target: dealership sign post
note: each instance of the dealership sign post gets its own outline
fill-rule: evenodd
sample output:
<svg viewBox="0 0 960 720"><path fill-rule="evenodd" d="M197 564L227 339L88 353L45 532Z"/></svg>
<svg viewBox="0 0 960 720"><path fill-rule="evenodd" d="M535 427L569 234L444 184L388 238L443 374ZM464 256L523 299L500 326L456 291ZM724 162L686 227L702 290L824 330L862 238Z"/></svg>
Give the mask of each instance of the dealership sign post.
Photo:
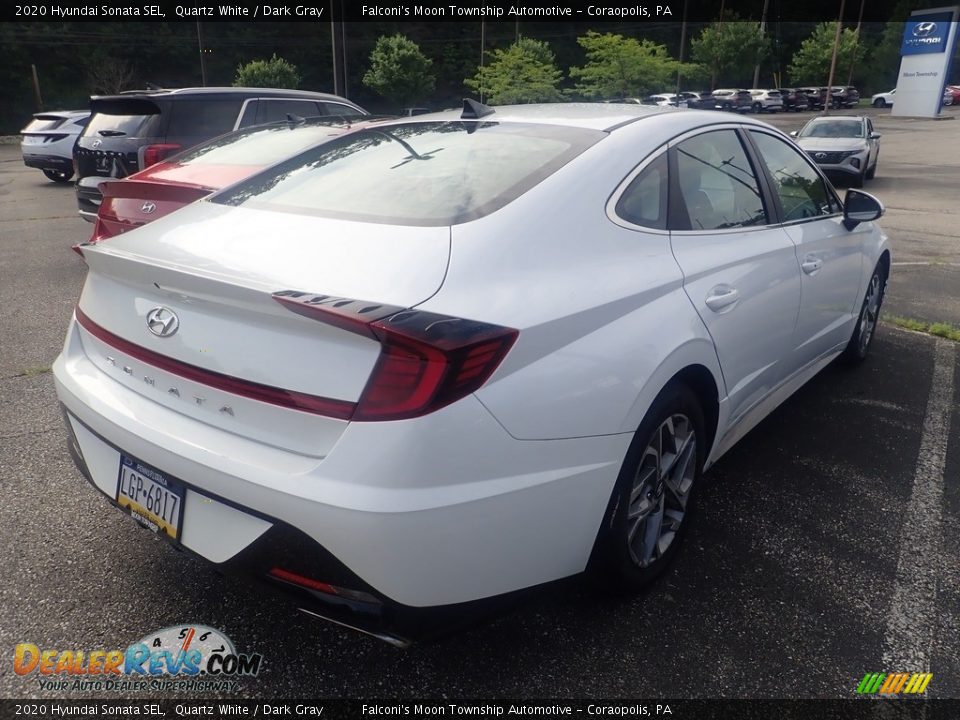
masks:
<svg viewBox="0 0 960 720"><path fill-rule="evenodd" d="M892 115L923 117L937 117L941 111L943 95L957 43L959 7L945 7L912 12L905 25L901 49L901 63Z"/></svg>

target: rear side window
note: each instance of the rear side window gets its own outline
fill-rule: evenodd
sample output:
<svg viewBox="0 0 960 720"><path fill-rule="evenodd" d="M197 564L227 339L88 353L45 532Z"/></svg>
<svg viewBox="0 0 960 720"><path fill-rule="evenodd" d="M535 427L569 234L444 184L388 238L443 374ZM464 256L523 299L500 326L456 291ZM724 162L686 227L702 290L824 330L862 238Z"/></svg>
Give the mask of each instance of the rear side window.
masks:
<svg viewBox="0 0 960 720"><path fill-rule="evenodd" d="M285 121L288 114L301 117L310 117L323 114L317 102L305 100L285 99L263 99L259 99L258 123Z"/></svg>
<svg viewBox="0 0 960 720"><path fill-rule="evenodd" d="M489 214L520 196L606 135L599 131L548 125L486 122L424 122L364 129L312 149L271 168L213 198L218 203L380 223L428 226L458 224Z"/></svg>
<svg viewBox="0 0 960 720"><path fill-rule="evenodd" d="M759 184L745 151L734 130L718 130L701 134L680 143L676 148L678 183L681 197L689 217L689 226L675 228L679 230L714 230L767 224L767 217Z"/></svg>
<svg viewBox="0 0 960 720"><path fill-rule="evenodd" d="M242 105L242 99L184 99L170 103L170 118L167 134L170 138L184 137L209 138L228 132L234 128Z"/></svg>
<svg viewBox="0 0 960 720"><path fill-rule="evenodd" d="M662 153L642 170L622 194L616 205L616 214L626 221L639 226L664 230L667 225L667 210L668 166L666 153Z"/></svg>
<svg viewBox="0 0 960 720"><path fill-rule="evenodd" d="M342 103L330 102L319 103L323 109L323 114L328 115L334 115L346 117L351 117L362 116L364 113L353 107ZM414 114L422 114L420 113L411 113Z"/></svg>

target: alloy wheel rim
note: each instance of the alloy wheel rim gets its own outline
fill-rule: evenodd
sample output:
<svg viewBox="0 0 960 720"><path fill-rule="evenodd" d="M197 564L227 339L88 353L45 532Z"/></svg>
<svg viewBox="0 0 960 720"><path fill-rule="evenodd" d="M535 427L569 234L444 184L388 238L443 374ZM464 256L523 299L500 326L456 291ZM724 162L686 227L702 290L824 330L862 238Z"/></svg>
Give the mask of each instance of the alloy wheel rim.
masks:
<svg viewBox="0 0 960 720"><path fill-rule="evenodd" d="M865 352L872 338L875 328L879 311L880 299L880 279L878 275L874 274L871 279L861 316L860 349L861 353Z"/></svg>
<svg viewBox="0 0 960 720"><path fill-rule="evenodd" d="M663 422L655 432L643 453L632 484L627 513L627 542L631 560L641 568L648 567L665 554L679 531L685 516L696 473L696 434L692 423L686 415L674 414Z"/></svg>

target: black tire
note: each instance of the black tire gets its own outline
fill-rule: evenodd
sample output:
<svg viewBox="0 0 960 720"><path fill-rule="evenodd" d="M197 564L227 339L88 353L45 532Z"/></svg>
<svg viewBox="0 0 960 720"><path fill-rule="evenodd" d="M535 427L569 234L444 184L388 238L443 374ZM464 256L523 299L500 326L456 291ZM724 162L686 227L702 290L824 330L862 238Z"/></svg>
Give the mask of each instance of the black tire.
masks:
<svg viewBox="0 0 960 720"><path fill-rule="evenodd" d="M752 109L755 114L759 114L763 112L763 106L761 102L756 102L752 104Z"/></svg>
<svg viewBox="0 0 960 720"><path fill-rule="evenodd" d="M674 382L665 387L655 399L638 429L627 453L596 540L591 562L592 569L614 590L634 592L653 581L670 565L687 531L707 451L703 412L696 396L685 384ZM640 485L640 489L648 486L649 492L639 493L633 502L634 509L645 503L649 509L645 520L628 518L635 482L641 481L641 471L652 471L655 476L660 464L651 459L651 446L669 435L668 422L676 431L674 438L684 434L693 438L693 447L677 453L678 459L671 467L672 472L679 471L683 476L666 481L658 477ZM660 507L659 523L655 531L650 525L650 536L658 539L650 545L643 543L639 533L647 531L647 522L657 522L657 503ZM642 520L643 526L636 530L631 544L631 526L639 524ZM650 558L637 557L638 550L643 555L648 548L651 554ZM686 487L685 493L677 494L670 489Z"/></svg>
<svg viewBox="0 0 960 720"><path fill-rule="evenodd" d="M863 362L866 358L875 333L883 302L887 280L887 267L882 263L878 263L871 276L854 330L847 346L840 356L842 362L849 365L855 365Z"/></svg>
<svg viewBox="0 0 960 720"><path fill-rule="evenodd" d="M59 171L57 170L43 169L42 172L49 180L59 183L68 183L73 176L73 172Z"/></svg>
<svg viewBox="0 0 960 720"><path fill-rule="evenodd" d="M867 171L865 178L869 180L874 179L876 173L878 162L878 157L874 163Z"/></svg>
<svg viewBox="0 0 960 720"><path fill-rule="evenodd" d="M849 183L849 187L854 188L862 188L864 184L865 178L865 172L861 172L861 173L853 178Z"/></svg>
<svg viewBox="0 0 960 720"><path fill-rule="evenodd" d="M726 102L721 105L721 110L725 111L729 111L728 112L732 110L732 105L728 102Z"/></svg>
<svg viewBox="0 0 960 720"><path fill-rule="evenodd" d="M883 98L877 98L873 103L873 107L880 109L886 107L886 103Z"/></svg>

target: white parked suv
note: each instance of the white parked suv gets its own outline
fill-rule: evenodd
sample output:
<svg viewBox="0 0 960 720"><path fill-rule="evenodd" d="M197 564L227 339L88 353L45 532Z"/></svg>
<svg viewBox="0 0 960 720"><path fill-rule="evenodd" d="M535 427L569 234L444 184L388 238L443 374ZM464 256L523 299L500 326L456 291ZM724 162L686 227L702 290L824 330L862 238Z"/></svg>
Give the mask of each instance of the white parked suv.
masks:
<svg viewBox="0 0 960 720"><path fill-rule="evenodd" d="M78 137L83 131L91 115L89 110L43 112L35 114L32 121L21 131L22 137L21 147L24 164L29 167L41 169L47 178L55 182L64 183L68 182L74 174L73 157L73 149Z"/></svg>
<svg viewBox="0 0 960 720"><path fill-rule="evenodd" d="M244 572L294 596L299 608L402 644L434 624L441 606L452 617L490 598L594 569L616 585L636 590L666 569L687 531L702 473L784 400L840 355L854 363L868 356L891 263L878 200L852 189L843 202L818 168L786 135L758 120L705 111L600 103L506 106L493 109L467 101L465 109L394 120L344 133L139 229L78 247L90 270L53 372L75 463L96 491L154 533L227 571ZM111 534L113 519L97 512L87 518L92 533ZM123 548L103 543L97 550L122 562Z"/></svg>
<svg viewBox="0 0 960 720"><path fill-rule="evenodd" d="M755 113L766 112L780 112L783 108L783 99L780 90L751 89L750 92L753 100L751 108Z"/></svg>

